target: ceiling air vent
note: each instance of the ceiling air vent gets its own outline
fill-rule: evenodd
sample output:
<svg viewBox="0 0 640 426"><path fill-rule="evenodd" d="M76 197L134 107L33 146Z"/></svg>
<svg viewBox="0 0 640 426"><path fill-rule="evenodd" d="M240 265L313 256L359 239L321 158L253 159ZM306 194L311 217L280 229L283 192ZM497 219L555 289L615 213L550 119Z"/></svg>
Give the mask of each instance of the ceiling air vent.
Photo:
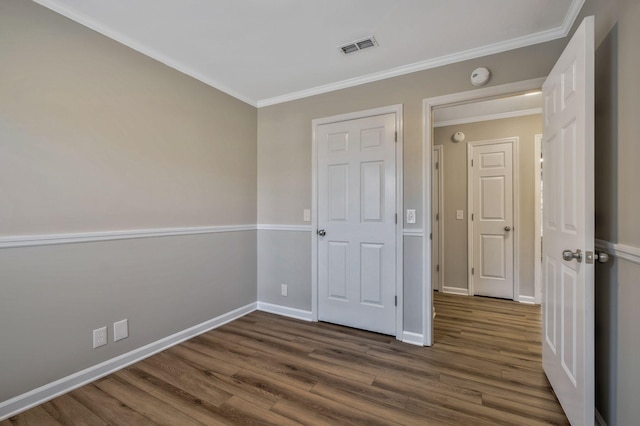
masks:
<svg viewBox="0 0 640 426"><path fill-rule="evenodd" d="M372 36L359 40L337 47L344 54L348 54L353 53L366 48L373 47L377 45L377 43L374 37Z"/></svg>

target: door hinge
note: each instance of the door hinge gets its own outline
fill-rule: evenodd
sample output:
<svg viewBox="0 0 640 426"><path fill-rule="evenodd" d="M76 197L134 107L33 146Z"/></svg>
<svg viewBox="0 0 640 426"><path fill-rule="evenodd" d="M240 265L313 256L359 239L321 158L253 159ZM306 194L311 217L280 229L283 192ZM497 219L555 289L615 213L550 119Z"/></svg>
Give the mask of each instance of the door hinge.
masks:
<svg viewBox="0 0 640 426"><path fill-rule="evenodd" d="M436 213L436 221L439 221L439 213Z"/></svg>
<svg viewBox="0 0 640 426"><path fill-rule="evenodd" d="M473 276L475 272L475 268L472 268L471 273Z"/></svg>
<svg viewBox="0 0 640 426"><path fill-rule="evenodd" d="M398 138L398 134L396 130L395 134L394 138L395 136L395 141L397 144Z"/></svg>
<svg viewBox="0 0 640 426"><path fill-rule="evenodd" d="M473 222L474 218L474 213L472 213L471 215L471 219Z"/></svg>
<svg viewBox="0 0 640 426"><path fill-rule="evenodd" d="M440 270L440 265L437 265L436 267L436 271L439 272Z"/></svg>
<svg viewBox="0 0 640 426"><path fill-rule="evenodd" d="M439 162L436 162L435 165L435 169L438 170L439 168Z"/></svg>
<svg viewBox="0 0 640 426"><path fill-rule="evenodd" d="M397 294L395 297L395 306L397 306Z"/></svg>
<svg viewBox="0 0 640 426"><path fill-rule="evenodd" d="M398 222L398 215L396 212L395 217L395 224L399 223Z"/></svg>
<svg viewBox="0 0 640 426"><path fill-rule="evenodd" d="M475 166L474 165L474 161L472 158L471 163L471 167Z"/></svg>
<svg viewBox="0 0 640 426"><path fill-rule="evenodd" d="M432 240L432 233L430 233L430 240Z"/></svg>

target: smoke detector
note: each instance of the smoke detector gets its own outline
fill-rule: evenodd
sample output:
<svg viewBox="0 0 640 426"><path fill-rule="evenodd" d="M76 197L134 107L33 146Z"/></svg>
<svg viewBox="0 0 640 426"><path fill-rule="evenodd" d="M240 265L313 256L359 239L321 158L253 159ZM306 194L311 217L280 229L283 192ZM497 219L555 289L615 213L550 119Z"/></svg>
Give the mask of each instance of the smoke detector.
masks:
<svg viewBox="0 0 640 426"><path fill-rule="evenodd" d="M376 40L373 36L369 36L369 37L352 42L338 47L341 52L346 55L347 54L354 53L367 48L373 47L378 45Z"/></svg>

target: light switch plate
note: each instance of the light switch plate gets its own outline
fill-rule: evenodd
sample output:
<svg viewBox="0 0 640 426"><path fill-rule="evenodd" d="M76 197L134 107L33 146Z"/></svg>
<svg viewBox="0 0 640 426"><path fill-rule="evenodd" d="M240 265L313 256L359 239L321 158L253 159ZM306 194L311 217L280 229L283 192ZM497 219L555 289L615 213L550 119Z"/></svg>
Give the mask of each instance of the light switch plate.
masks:
<svg viewBox="0 0 640 426"><path fill-rule="evenodd" d="M311 221L311 218L310 209L304 209L303 214L303 219L306 223L307 222Z"/></svg>
<svg viewBox="0 0 640 426"><path fill-rule="evenodd" d="M456 219L459 220L463 220L464 218L464 211L462 210L457 210L456 213Z"/></svg>
<svg viewBox="0 0 640 426"><path fill-rule="evenodd" d="M415 224L416 222L416 210L414 209L407 209L406 214L406 222L409 224Z"/></svg>
<svg viewBox="0 0 640 426"><path fill-rule="evenodd" d="M113 328L114 342L117 341L124 339L128 337L128 321L129 320L125 319L114 323Z"/></svg>

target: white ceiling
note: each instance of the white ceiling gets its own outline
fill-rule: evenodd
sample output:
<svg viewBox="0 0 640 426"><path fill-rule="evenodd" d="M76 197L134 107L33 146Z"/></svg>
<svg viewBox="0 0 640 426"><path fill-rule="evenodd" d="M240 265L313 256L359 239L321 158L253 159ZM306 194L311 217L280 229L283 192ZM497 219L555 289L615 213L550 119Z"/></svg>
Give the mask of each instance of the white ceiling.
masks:
<svg viewBox="0 0 640 426"><path fill-rule="evenodd" d="M33 0L43 5L252 105L263 106L364 83L550 40L566 36L585 0L282 0ZM348 55L339 52L337 46L371 35L375 36L379 46Z"/></svg>

